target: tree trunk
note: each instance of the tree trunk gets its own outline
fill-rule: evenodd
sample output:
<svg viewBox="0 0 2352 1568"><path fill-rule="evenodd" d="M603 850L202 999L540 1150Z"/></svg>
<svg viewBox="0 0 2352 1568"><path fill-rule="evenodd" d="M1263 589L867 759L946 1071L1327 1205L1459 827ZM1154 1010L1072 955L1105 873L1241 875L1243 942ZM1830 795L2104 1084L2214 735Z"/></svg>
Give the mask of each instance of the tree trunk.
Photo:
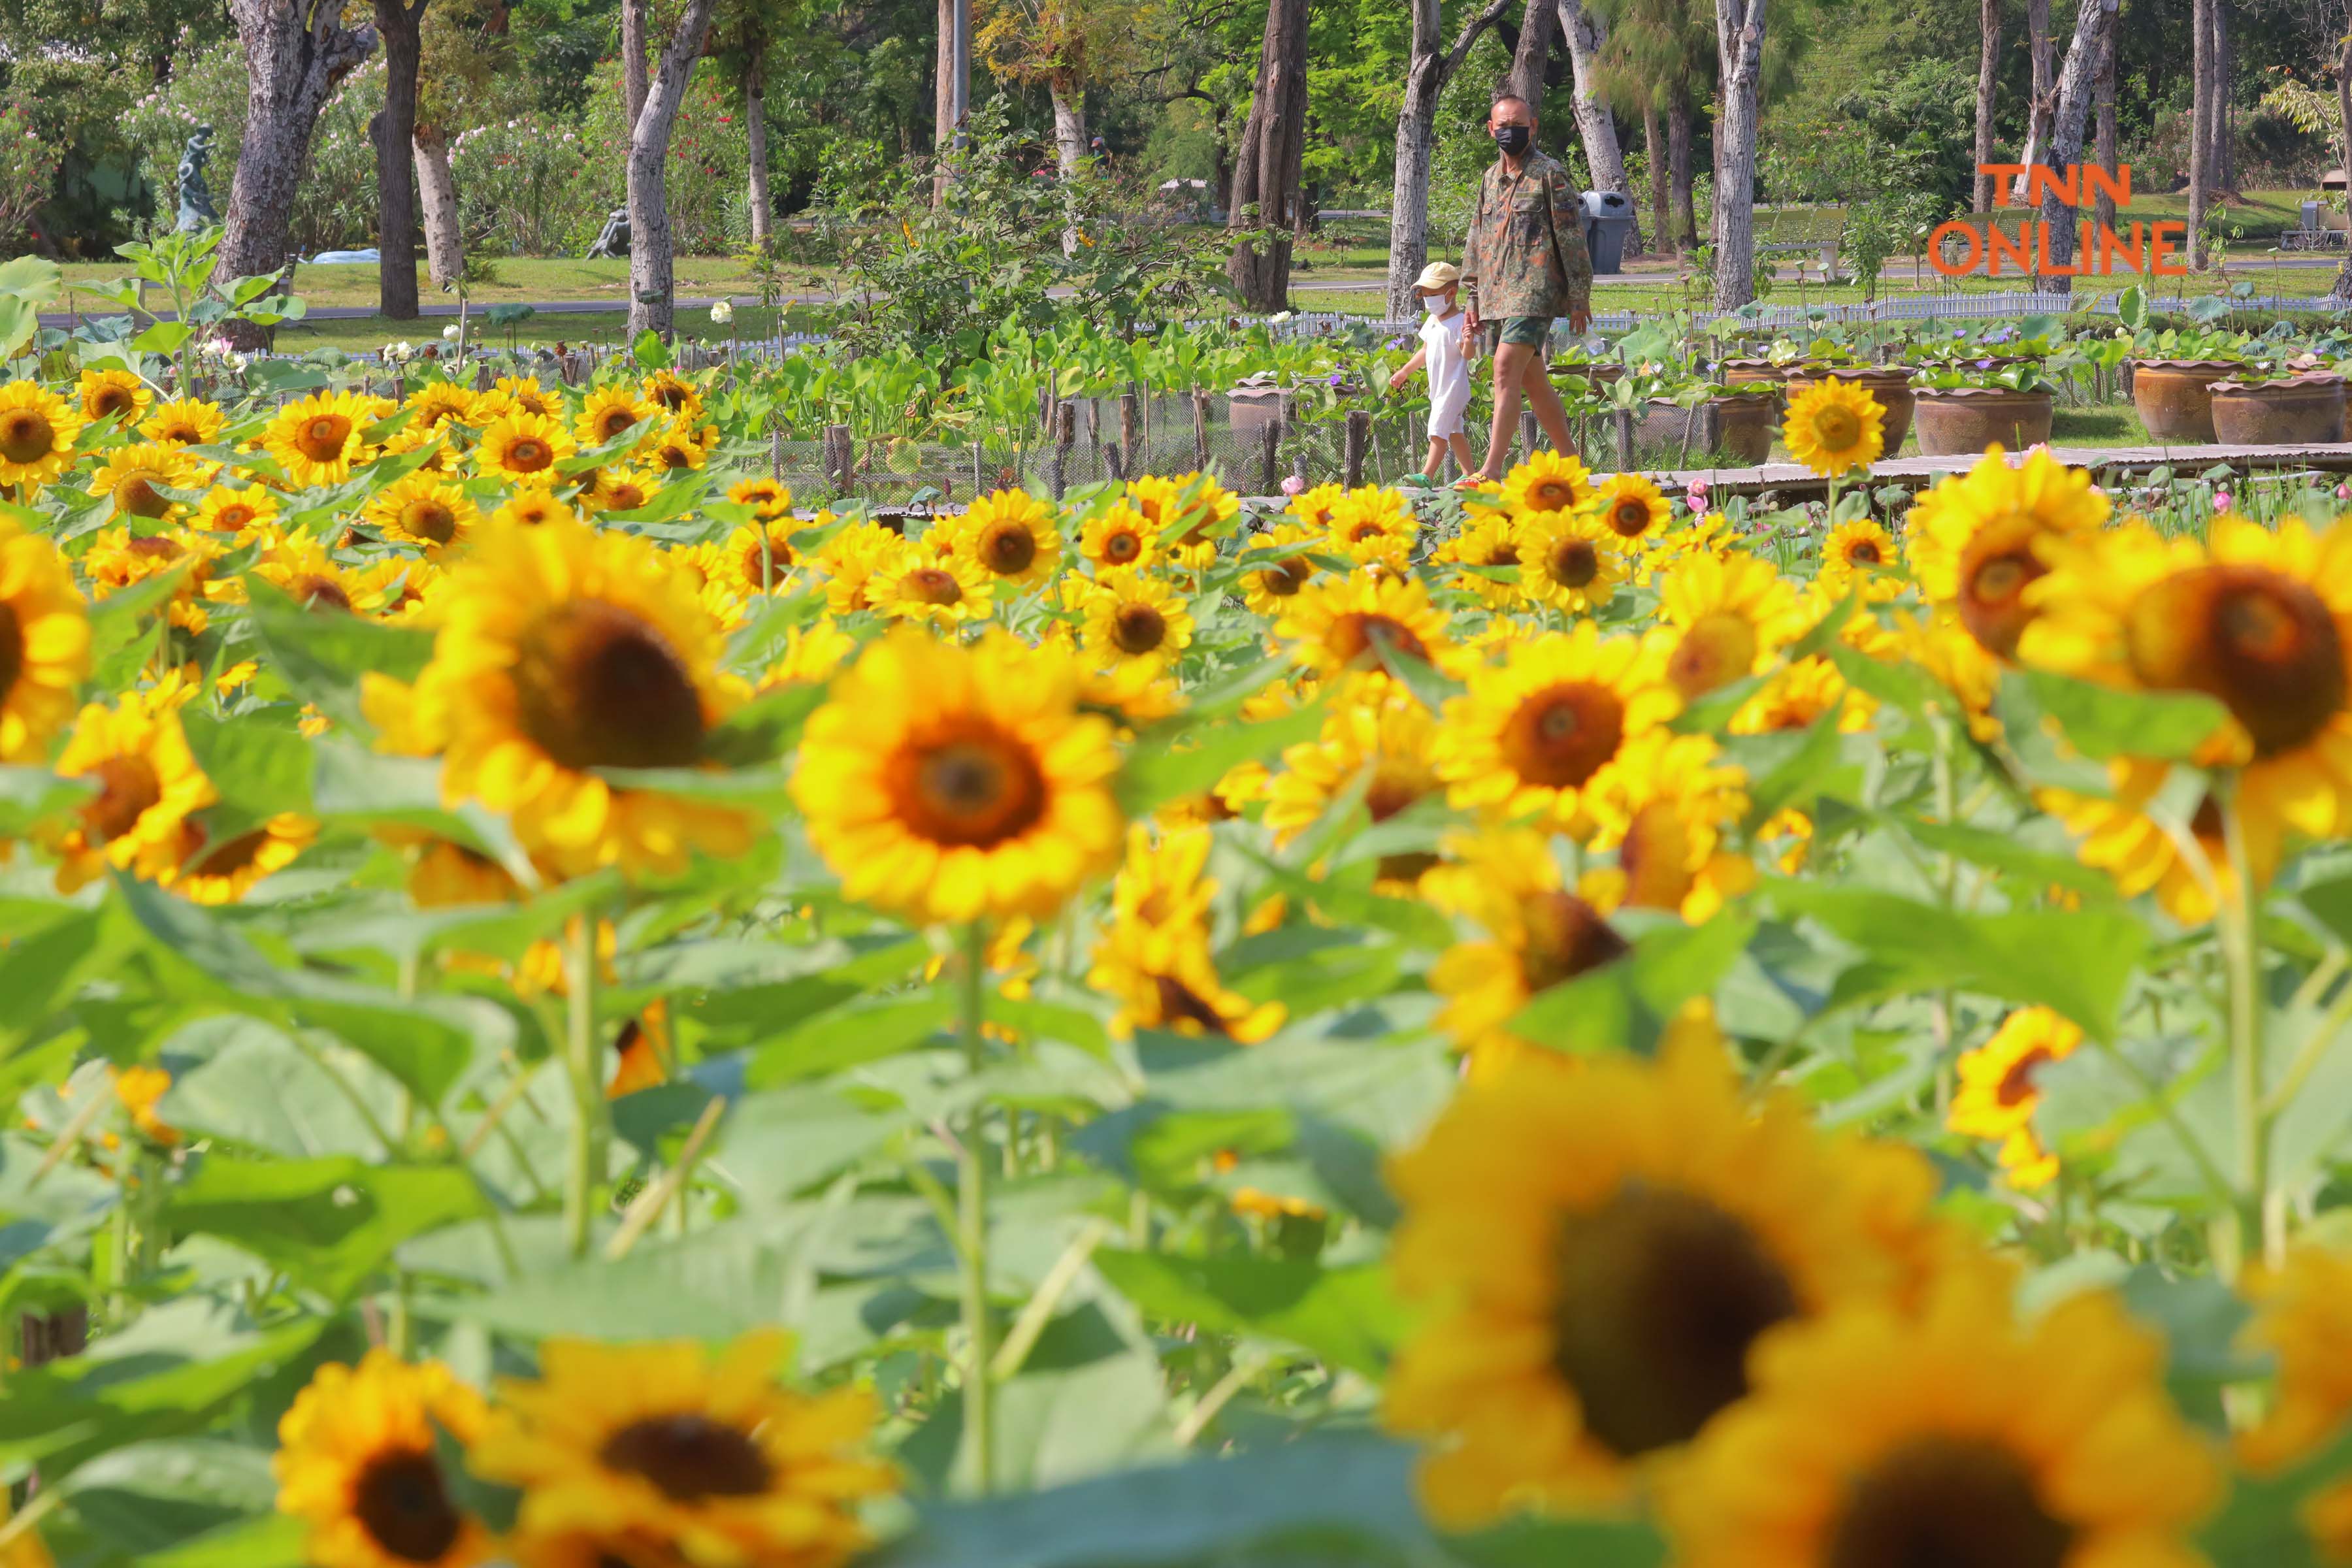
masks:
<svg viewBox="0 0 2352 1568"><path fill-rule="evenodd" d="M1979 168L1996 161L1994 110L2001 37L2001 0L1980 0L1981 47L1976 94L1975 161ZM1980 173L1975 176L1973 208L1978 213L1990 212L1999 200L1994 177Z"/></svg>
<svg viewBox="0 0 2352 1568"><path fill-rule="evenodd" d="M756 253L766 255L772 241L772 210L769 144L765 115L763 66L759 51L753 52L747 68L744 85L749 193L750 243Z"/></svg>
<svg viewBox="0 0 2352 1568"><path fill-rule="evenodd" d="M1545 92L1544 66L1551 46L1555 18L1554 0L1527 0L1514 50L1514 58L1507 80L1510 91L1526 100L1532 109L1539 110Z"/></svg>
<svg viewBox="0 0 2352 1568"><path fill-rule="evenodd" d="M1607 35L1600 18L1586 11L1579 0L1558 0L1558 18L1570 52L1574 83L1572 103L1596 189L1630 194L1622 147L1611 108L1601 100L1598 89L1599 55ZM1644 247L1637 217L1627 247L1629 255Z"/></svg>
<svg viewBox="0 0 2352 1568"><path fill-rule="evenodd" d="M673 238L667 207L665 180L667 156L674 126L693 67L703 53L715 0L688 0L683 16L649 82L645 107L635 122L627 156L627 195L631 229L629 332L634 336L649 330L666 337L671 330L675 305Z"/></svg>
<svg viewBox="0 0 2352 1568"><path fill-rule="evenodd" d="M1228 267L1229 275L1247 309L1273 313L1286 307L1294 223L1302 166L1307 99L1306 59L1308 0L1271 0L1250 112L1236 161L1229 229L1238 237ZM1258 230L1266 231L1260 239L1245 237Z"/></svg>
<svg viewBox="0 0 2352 1568"><path fill-rule="evenodd" d="M419 125L413 146L416 182L422 200L422 215L429 276L436 287L456 282L464 273L463 241L457 198L451 172L447 142L436 127Z"/></svg>
<svg viewBox="0 0 2352 1568"><path fill-rule="evenodd" d="M2187 223L2187 263L2193 270L2203 262L2202 226L2210 195L2211 162L2210 140L2212 64L2210 59L2211 8L2216 0L2192 0L2192 99Z"/></svg>
<svg viewBox="0 0 2352 1568"><path fill-rule="evenodd" d="M2104 29L2099 47L2094 110L2095 131L2094 161L2112 176L2117 168L2119 155L2116 109L2117 61L2120 10L2118 6L2116 25ZM2095 222L2110 229L2116 221L2116 210L2114 195L2103 186L2095 200Z"/></svg>
<svg viewBox="0 0 2352 1568"><path fill-rule="evenodd" d="M1716 138L1717 179L1714 195L1715 304L1719 310L1730 310L1750 302L1754 296L1753 203L1761 65L1769 0L1715 0L1717 28L1720 111Z"/></svg>
<svg viewBox="0 0 2352 1568"><path fill-rule="evenodd" d="M2227 0L2213 0L2211 10L2213 28L2216 88L2213 98L2215 174L2212 183L2214 190L2228 198L2240 195L2234 142L2234 115L2231 101L2231 85L2234 79L2235 51L2229 18Z"/></svg>
<svg viewBox="0 0 2352 1568"><path fill-rule="evenodd" d="M1694 116L1688 79L1685 75L1671 84L1666 110L1667 118L1669 169L1675 230L1678 250L1687 250L1697 244L1692 155Z"/></svg>
<svg viewBox="0 0 2352 1568"><path fill-rule="evenodd" d="M1055 125L1058 173L1065 184L1080 178L1084 167L1087 144L1082 85L1076 81L1048 78L1047 88ZM1074 257L1078 249L1078 233L1076 227L1065 227L1061 243L1066 257Z"/></svg>
<svg viewBox="0 0 2352 1568"><path fill-rule="evenodd" d="M374 0L374 20L385 52L386 74L383 107L373 121L378 187L379 310L386 319L405 321L418 318L418 294L414 258L417 244L417 208L411 174L421 52L421 16L426 1Z"/></svg>
<svg viewBox="0 0 2352 1568"><path fill-rule="evenodd" d="M1659 244L1679 256L1681 248L1671 221L1668 172L1669 163L1654 94L1645 87L1642 105L1643 143L1648 177L1652 226Z"/></svg>
<svg viewBox="0 0 2352 1568"><path fill-rule="evenodd" d="M2081 0L2072 39L2053 97L2049 163L2061 171L2080 163L2092 100L2096 93L2097 66L2103 46L2112 38L2120 0ZM2046 236L2051 270L2041 285L2051 292L2070 293L2072 278L2061 271L2074 260L2078 216L2057 190L2045 186L2041 202L2040 219Z"/></svg>
<svg viewBox="0 0 2352 1568"><path fill-rule="evenodd" d="M970 16L970 0L939 0L937 18L934 155L942 159L957 145L963 128L968 100ZM933 205L943 202L948 182L944 167L933 179Z"/></svg>
<svg viewBox="0 0 2352 1568"><path fill-rule="evenodd" d="M278 271L288 266L291 207L319 116L337 86L373 51L378 38L372 24L350 30L340 25L337 8L299 4L295 0L229 0L230 13L244 46L248 79L245 130L229 195L216 274L224 279ZM226 322L221 330L239 349L261 346L262 331L241 322Z"/></svg>
<svg viewBox="0 0 2352 1568"><path fill-rule="evenodd" d="M624 73L625 106L627 124L633 128L639 122L649 90L647 54L648 10L650 0L621 0L621 47Z"/></svg>
<svg viewBox="0 0 2352 1568"><path fill-rule="evenodd" d="M2347 31L2338 60L2337 98L2343 141L2339 150L2339 169L2352 171L2352 32ZM2331 289L2332 296L2338 299L2352 299L2352 247L2347 247L2347 258L2340 268Z"/></svg>
<svg viewBox="0 0 2352 1568"><path fill-rule="evenodd" d="M1492 0L1466 24L1450 50L1441 50L1441 0L1411 0L1412 33L1396 136L1391 199L1391 237L1387 282L1387 313L1390 320L1409 320L1418 313L1411 290L1428 257L1428 201L1435 114L1444 90L1480 34L1492 25L1511 0Z"/></svg>

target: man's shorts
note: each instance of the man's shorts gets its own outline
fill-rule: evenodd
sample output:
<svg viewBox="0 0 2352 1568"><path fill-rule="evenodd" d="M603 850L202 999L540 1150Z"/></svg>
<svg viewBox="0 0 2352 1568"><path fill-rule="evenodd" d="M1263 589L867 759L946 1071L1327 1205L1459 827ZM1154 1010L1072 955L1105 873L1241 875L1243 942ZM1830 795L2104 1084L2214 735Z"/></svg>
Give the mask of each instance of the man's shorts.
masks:
<svg viewBox="0 0 2352 1568"><path fill-rule="evenodd" d="M1502 320L1499 335L1499 343L1540 348L1547 343L1554 319L1549 316L1513 316Z"/></svg>

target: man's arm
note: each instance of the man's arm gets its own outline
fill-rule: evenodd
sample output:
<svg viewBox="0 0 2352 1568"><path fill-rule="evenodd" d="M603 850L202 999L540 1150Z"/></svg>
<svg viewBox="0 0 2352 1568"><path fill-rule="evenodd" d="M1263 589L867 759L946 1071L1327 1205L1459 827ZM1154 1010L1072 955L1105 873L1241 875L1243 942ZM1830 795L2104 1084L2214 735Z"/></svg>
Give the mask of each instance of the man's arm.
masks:
<svg viewBox="0 0 2352 1568"><path fill-rule="evenodd" d="M1582 200L1563 171L1553 178L1550 195L1554 229L1559 240L1570 303L1568 314L1570 330L1580 333L1589 329L1593 270L1584 236Z"/></svg>

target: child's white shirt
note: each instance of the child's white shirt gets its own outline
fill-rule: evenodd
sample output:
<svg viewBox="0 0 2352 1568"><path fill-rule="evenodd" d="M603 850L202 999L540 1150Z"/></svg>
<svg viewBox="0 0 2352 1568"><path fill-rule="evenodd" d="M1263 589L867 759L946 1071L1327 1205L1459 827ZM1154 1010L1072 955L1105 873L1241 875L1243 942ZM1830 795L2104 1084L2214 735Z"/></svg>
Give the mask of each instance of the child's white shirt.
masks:
<svg viewBox="0 0 2352 1568"><path fill-rule="evenodd" d="M1425 316L1418 332L1424 350L1424 367L1429 380L1431 401L1429 437L1435 440L1465 430L1464 413L1470 400L1471 385L1466 355L1466 311L1457 309L1451 316L1441 318Z"/></svg>

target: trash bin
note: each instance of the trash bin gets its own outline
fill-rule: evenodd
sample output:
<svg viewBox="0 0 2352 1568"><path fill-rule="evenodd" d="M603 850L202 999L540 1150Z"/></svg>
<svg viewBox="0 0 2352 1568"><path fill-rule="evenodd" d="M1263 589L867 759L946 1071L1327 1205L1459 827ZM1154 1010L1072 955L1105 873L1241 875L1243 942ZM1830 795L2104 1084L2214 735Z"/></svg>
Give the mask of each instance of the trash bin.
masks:
<svg viewBox="0 0 2352 1568"><path fill-rule="evenodd" d="M1613 274L1620 271L1626 237L1635 225L1635 212L1630 197L1624 193L1587 191L1582 194L1588 250L1595 274Z"/></svg>

